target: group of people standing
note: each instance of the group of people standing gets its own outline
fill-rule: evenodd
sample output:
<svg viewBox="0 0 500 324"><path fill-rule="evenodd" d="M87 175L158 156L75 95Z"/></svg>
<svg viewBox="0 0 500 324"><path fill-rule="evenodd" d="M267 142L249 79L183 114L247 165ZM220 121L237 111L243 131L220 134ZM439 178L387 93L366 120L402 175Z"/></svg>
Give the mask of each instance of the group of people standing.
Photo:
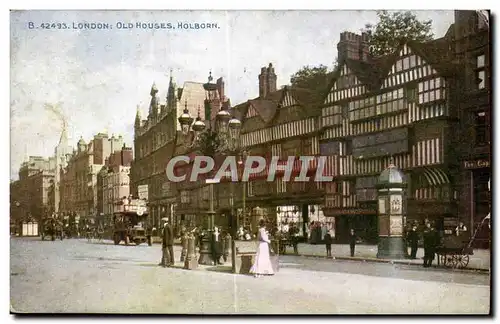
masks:
<svg viewBox="0 0 500 324"><path fill-rule="evenodd" d="M332 257L331 248L331 246L334 241L334 235L332 235L332 231L328 230L324 236L323 239L326 249L327 258L328 257ZM350 256L354 258L355 250L356 243L358 239L358 238L354 230L355 229L350 229L349 234L349 235Z"/></svg>
<svg viewBox="0 0 500 324"><path fill-rule="evenodd" d="M270 239L269 234L266 229L266 223L264 219L259 222L259 230L257 236L258 245L254 263L249 271L256 277L260 277L264 275L273 275L274 272L271 260L270 247ZM159 265L165 267L170 267L174 266L175 258L173 246L174 244L174 231L169 221L165 221L162 233L162 258ZM217 243L220 242L220 236L222 236L217 227L215 229L212 233L211 244L212 258L216 264L222 264L220 259L223 254Z"/></svg>
<svg viewBox="0 0 500 324"><path fill-rule="evenodd" d="M423 228L419 227L417 222L414 222L411 226L410 230L405 233L407 245L410 249L409 259L416 259L420 239L422 239L424 251L423 264L424 267L429 267L431 266L438 248L441 244L441 239L444 234L444 229L440 228L438 229L433 222L428 219L425 219ZM460 236L468 231L464 224L461 221L454 230L453 235Z"/></svg>
<svg viewBox="0 0 500 324"><path fill-rule="evenodd" d="M409 231L407 232L406 237L407 244L410 249L409 259L416 259L420 237L422 237L424 250L423 265L425 267L430 267L435 257L436 252L437 248L440 244L440 235L433 225L428 219L424 223L424 228L420 231L419 231L417 223L414 223Z"/></svg>

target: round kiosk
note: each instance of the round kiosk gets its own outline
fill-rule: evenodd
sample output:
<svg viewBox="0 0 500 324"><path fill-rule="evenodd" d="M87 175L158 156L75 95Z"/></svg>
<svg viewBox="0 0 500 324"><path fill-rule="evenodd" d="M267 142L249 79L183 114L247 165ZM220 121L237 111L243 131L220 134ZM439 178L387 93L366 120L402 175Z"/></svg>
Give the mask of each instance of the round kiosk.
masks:
<svg viewBox="0 0 500 324"><path fill-rule="evenodd" d="M407 184L405 175L400 169L393 164L391 159L389 166L380 174L377 185L378 199L378 217L379 237L377 258L384 259L405 259L407 254L407 249L404 242L403 235L403 231L406 219L406 206L407 201L406 190Z"/></svg>

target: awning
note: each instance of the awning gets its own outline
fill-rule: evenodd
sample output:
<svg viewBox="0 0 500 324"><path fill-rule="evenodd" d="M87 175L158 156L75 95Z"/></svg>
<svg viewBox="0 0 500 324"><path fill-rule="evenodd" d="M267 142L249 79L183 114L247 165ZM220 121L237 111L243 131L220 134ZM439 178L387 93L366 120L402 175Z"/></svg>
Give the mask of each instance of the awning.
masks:
<svg viewBox="0 0 500 324"><path fill-rule="evenodd" d="M424 168L423 174L422 174L425 178L430 186L439 186L445 184L449 184L450 182L449 178L446 172L440 168Z"/></svg>

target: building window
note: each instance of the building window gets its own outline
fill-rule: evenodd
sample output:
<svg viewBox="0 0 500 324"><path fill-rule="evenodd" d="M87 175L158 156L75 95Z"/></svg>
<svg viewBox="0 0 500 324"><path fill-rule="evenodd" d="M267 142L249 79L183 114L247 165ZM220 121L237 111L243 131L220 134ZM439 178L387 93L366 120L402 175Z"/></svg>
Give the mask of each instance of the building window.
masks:
<svg viewBox="0 0 500 324"><path fill-rule="evenodd" d="M482 54L478 56L477 57L477 68L484 68L485 66L485 56L486 55Z"/></svg>
<svg viewBox="0 0 500 324"><path fill-rule="evenodd" d="M487 141L487 130L486 115L484 111L480 111L475 113L475 141L476 145L485 145Z"/></svg>
<svg viewBox="0 0 500 324"><path fill-rule="evenodd" d="M476 82L479 90L480 89L484 89L485 87L486 76L485 75L485 56L486 55L482 54L476 57Z"/></svg>
<svg viewBox="0 0 500 324"><path fill-rule="evenodd" d="M402 60L398 60L396 63L396 72L400 72L403 68Z"/></svg>
<svg viewBox="0 0 500 324"><path fill-rule="evenodd" d="M344 104L344 106L343 104L341 108L342 110L342 116L345 120L346 119L349 117L348 111L349 113L349 106L348 104Z"/></svg>
<svg viewBox="0 0 500 324"><path fill-rule="evenodd" d="M406 90L406 98L408 102L413 103L417 102L417 89L414 87L408 87Z"/></svg>

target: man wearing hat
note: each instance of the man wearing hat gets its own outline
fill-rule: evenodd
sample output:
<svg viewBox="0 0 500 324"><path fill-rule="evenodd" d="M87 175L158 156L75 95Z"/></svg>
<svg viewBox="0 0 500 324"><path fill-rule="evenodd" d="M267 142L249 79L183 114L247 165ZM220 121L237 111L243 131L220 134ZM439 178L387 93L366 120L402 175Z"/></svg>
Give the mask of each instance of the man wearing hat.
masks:
<svg viewBox="0 0 500 324"><path fill-rule="evenodd" d="M164 224L163 228L162 243L162 259L160 265L164 267L173 266L175 261L173 248L174 240L173 230L169 222L168 218L163 218Z"/></svg>

